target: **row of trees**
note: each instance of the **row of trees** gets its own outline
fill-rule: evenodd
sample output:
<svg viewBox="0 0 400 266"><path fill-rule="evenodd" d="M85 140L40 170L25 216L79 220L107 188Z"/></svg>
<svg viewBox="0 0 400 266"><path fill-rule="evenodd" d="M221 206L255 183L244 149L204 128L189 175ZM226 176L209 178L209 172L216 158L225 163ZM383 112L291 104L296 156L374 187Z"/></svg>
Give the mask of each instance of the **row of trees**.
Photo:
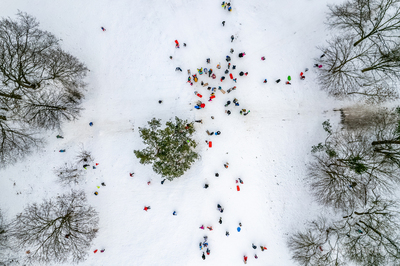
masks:
<svg viewBox="0 0 400 266"><path fill-rule="evenodd" d="M62 121L76 119L82 109L79 105L84 97L83 93L86 85L83 80L88 70L85 65L76 58L61 49L59 40L52 34L39 28L39 23L31 16L25 13L18 12L18 20L3 18L0 22L0 168L14 162L23 157L34 148L42 144L42 139L36 134L42 130L59 129Z"/></svg>
<svg viewBox="0 0 400 266"><path fill-rule="evenodd" d="M312 193L317 201L331 211L330 215L323 215L314 221L310 222L304 231L295 232L288 238L288 245L293 254L293 259L297 261L302 265L345 265L350 262L360 265L398 265L400 261L400 224L399 207L394 195L400 181L400 109L390 109L382 108L375 111L353 110L350 115L346 110L342 110L342 126L334 132L328 120L322 124L327 133L327 137L324 143L320 143L312 148L314 160L309 164L308 173L306 179Z"/></svg>
<svg viewBox="0 0 400 266"><path fill-rule="evenodd" d="M74 191L45 201L39 204L35 203L29 205L9 223L4 220L0 209L0 265L12 265L13 262L34 263L67 262L76 263L84 260L88 254L88 250L92 241L96 236L98 229L98 213L90 206L87 203L86 197L83 191ZM26 257L17 256L21 250L26 250Z"/></svg>
<svg viewBox="0 0 400 266"><path fill-rule="evenodd" d="M398 37L400 33L400 0L349 0L342 4L329 6L327 25L332 29L339 30L339 35L329 40L327 45L318 48L324 53L324 57L320 58L322 66L318 81L323 89L333 96L341 99L355 97L365 100L369 103L378 103L399 98L397 87L400 76L400 42Z"/></svg>

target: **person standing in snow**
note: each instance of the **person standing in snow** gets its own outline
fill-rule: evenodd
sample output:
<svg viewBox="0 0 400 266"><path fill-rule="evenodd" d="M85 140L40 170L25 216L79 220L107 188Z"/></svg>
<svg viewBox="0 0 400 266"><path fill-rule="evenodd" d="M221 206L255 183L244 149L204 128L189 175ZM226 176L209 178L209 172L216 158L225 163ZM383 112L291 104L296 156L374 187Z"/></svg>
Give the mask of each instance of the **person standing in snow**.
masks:
<svg viewBox="0 0 400 266"><path fill-rule="evenodd" d="M101 28L103 32L107 30L103 27L101 27Z"/></svg>
<svg viewBox="0 0 400 266"><path fill-rule="evenodd" d="M163 185L166 179L163 179L161 182L162 186Z"/></svg>
<svg viewBox="0 0 400 266"><path fill-rule="evenodd" d="M229 115L231 114L231 111L229 110L224 111Z"/></svg>
<svg viewBox="0 0 400 266"><path fill-rule="evenodd" d="M63 139L63 137L61 135L57 135L56 138L59 138Z"/></svg>
<svg viewBox="0 0 400 266"><path fill-rule="evenodd" d="M222 21L222 25L225 26L225 21Z"/></svg>
<svg viewBox="0 0 400 266"><path fill-rule="evenodd" d="M181 71L182 73L182 69L180 67L176 67L176 70L174 71Z"/></svg>
<svg viewBox="0 0 400 266"><path fill-rule="evenodd" d="M203 188L207 189L209 186L208 184L205 184Z"/></svg>
<svg viewBox="0 0 400 266"><path fill-rule="evenodd" d="M258 247L253 244L255 243L252 243L252 248L255 249Z"/></svg>
<svg viewBox="0 0 400 266"><path fill-rule="evenodd" d="M267 83L267 79L266 78L263 82L263 83Z"/></svg>
<svg viewBox="0 0 400 266"><path fill-rule="evenodd" d="M222 224L222 217L220 217L219 222L219 224Z"/></svg>
<svg viewBox="0 0 400 266"><path fill-rule="evenodd" d="M227 62L231 61L231 60L230 56L226 56L226 60Z"/></svg>
<svg viewBox="0 0 400 266"><path fill-rule="evenodd" d="M229 232L227 230L226 232L226 236L228 237L229 236Z"/></svg>
<svg viewBox="0 0 400 266"><path fill-rule="evenodd" d="M245 55L246 55L244 52L243 53L239 53L238 57L239 55L239 58L241 58Z"/></svg>
<svg viewBox="0 0 400 266"><path fill-rule="evenodd" d="M206 251L207 255L210 255L210 251L208 247Z"/></svg>
<svg viewBox="0 0 400 266"><path fill-rule="evenodd" d="M234 35L231 35L231 41L232 43L234 39Z"/></svg>
<svg viewBox="0 0 400 266"><path fill-rule="evenodd" d="M244 72L242 70L239 74L239 76L243 76L244 74Z"/></svg>
<svg viewBox="0 0 400 266"><path fill-rule="evenodd" d="M146 212L148 212L146 211L151 209L150 206L145 206L144 209Z"/></svg>
<svg viewBox="0 0 400 266"><path fill-rule="evenodd" d="M213 71L214 70L210 69L208 71L209 77L210 77Z"/></svg>
<svg viewBox="0 0 400 266"><path fill-rule="evenodd" d="M244 256L244 263L247 264L247 260L248 258L245 254Z"/></svg>
<svg viewBox="0 0 400 266"><path fill-rule="evenodd" d="M204 253L203 251L202 259L205 260L206 258Z"/></svg>
<svg viewBox="0 0 400 266"><path fill-rule="evenodd" d="M282 80L279 79L275 81L277 82L275 83L278 83Z"/></svg>
<svg viewBox="0 0 400 266"><path fill-rule="evenodd" d="M176 211L174 211L173 214L175 217L177 215Z"/></svg>

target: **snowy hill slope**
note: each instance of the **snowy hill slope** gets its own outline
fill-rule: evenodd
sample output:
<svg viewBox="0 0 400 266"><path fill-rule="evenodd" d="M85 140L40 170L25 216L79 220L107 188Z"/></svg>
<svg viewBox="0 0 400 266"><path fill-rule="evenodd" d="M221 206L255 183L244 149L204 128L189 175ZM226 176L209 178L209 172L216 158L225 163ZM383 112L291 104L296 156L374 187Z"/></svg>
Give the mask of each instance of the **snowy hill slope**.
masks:
<svg viewBox="0 0 400 266"><path fill-rule="evenodd" d="M0 171L0 205L9 219L22 210L24 205L65 192L70 189L57 182L54 169L74 159L81 146L92 153L99 167L88 170L85 182L75 187L86 190L90 202L100 213L100 230L91 250L106 248L105 253L95 254L91 251L84 265L243 265L243 254L249 257L249 265L294 265L285 243L285 235L292 230L301 229L305 221L315 216L319 209L312 201L303 182L305 164L310 157L311 146L323 140L325 135L320 124L327 119L338 121L338 115L331 110L341 104L330 99L317 86L314 80L317 70L312 68L314 58L320 55L315 46L323 43L327 35L323 24L327 1L308 0L256 1L232 1L233 12L222 9L220 1L191 1L185 0L163 1L75 1L42 1L38 2L15 0L5 4L0 12L0 16L14 16L18 9L34 16L41 22L41 26L63 40L62 47L85 63L91 71L87 79L88 89L81 120L64 124L62 131L46 133L47 145L24 161ZM175 116L190 120L203 119L203 124L196 124L199 153L201 157L185 175L178 179L161 185L161 178L152 171L151 166L141 166L132 151L143 147L137 130L153 117L161 118L163 122ZM199 81L192 86L187 83L187 68L194 74L199 67L214 68L218 79L213 80L204 75L198 75ZM215 100L207 102L209 91L200 86L200 80L224 89L237 86L235 91L224 95L217 90ZM236 84L228 77L222 83L218 81L226 67L225 55L230 55L237 69L231 71L238 80ZM198 245L204 235L208 236L211 253L203 262ZM207 108L198 111L192 107L198 99L194 94L195 89L202 94ZM236 97L241 106L224 108L224 104ZM267 246L268 251L252 250L251 243ZM208 136L204 130L222 131L221 136ZM299 75L307 66L309 70L304 81L299 80ZM235 180L239 177L245 182L237 192ZM98 197L92 194L103 181L108 186L100 188ZM240 116L240 108L252 110L248 116ZM222 214L215 209L218 202L226 209ZM292 75L292 85L284 85L287 75ZM214 227L212 231L198 229L201 225ZM182 44L180 50L174 47L175 38ZM240 71L249 71L249 76L238 77ZM212 140L214 146L209 149L204 140ZM238 222L242 222L242 232L236 232ZM247 52L244 58L237 58L238 52ZM142 211L145 204L152 207L148 212ZM60 133L65 137L62 141L54 137ZM224 162L229 162L229 169L223 169ZM207 181L210 186L207 190L202 187ZM211 58L211 65L206 65L206 58ZM218 62L223 66L220 70L215 69ZM274 82L278 77L282 80L278 85ZM183 72L175 71L175 67L181 67ZM229 116L224 112L228 109L233 113ZM229 41L232 34L236 37L234 41ZM232 47L235 51L233 55L228 52ZM107 28L106 32L101 31L100 26ZM219 216L224 221L218 225ZM268 84L261 83L267 77ZM174 209L179 215L172 216ZM230 237L224 236L228 229ZM58 153L65 148L67 153ZM135 171L134 178L128 175ZM226 21L225 27L220 23Z"/></svg>

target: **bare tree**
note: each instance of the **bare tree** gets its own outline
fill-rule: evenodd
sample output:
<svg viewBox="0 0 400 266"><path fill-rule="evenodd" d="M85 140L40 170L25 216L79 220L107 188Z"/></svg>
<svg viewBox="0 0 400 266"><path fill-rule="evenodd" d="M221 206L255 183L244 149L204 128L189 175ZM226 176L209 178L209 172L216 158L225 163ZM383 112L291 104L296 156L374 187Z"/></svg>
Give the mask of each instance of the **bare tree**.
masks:
<svg viewBox="0 0 400 266"><path fill-rule="evenodd" d="M324 122L324 127L328 134L324 143L320 143L312 149L315 160L309 164L308 170L308 174L306 178L309 182L311 191L319 202L324 205L340 209L348 209L365 203L372 194L379 193L386 193L393 190L400 181L400 171L397 161L400 155L399 150L392 149L393 153L389 155L387 154L389 147L385 150L378 150L376 145L372 145L374 139L381 139L379 133L383 134L394 130L399 119L390 112L382 111L375 113L375 117L371 117L372 122L370 127L351 130L341 130L333 132L329 121Z"/></svg>
<svg viewBox="0 0 400 266"><path fill-rule="evenodd" d="M54 171L57 176L59 177L59 181L65 184L72 184L70 183L78 184L81 180L85 173L82 169L78 169L77 165L67 164L67 162L64 166L59 168Z"/></svg>
<svg viewBox="0 0 400 266"><path fill-rule="evenodd" d="M85 164L89 164L93 162L94 160L93 156L90 154L92 153L82 148L80 152L78 154L76 158L77 162L76 160L77 165L81 166Z"/></svg>
<svg viewBox="0 0 400 266"><path fill-rule="evenodd" d="M314 221L309 223L306 230L293 233L288 239L288 246L293 254L292 258L302 265L346 265L351 262L357 265L368 265L372 266L389 265L396 265L400 262L399 219L398 205L393 201L383 199L377 196L362 207L358 207L341 217L329 222L323 216Z"/></svg>
<svg viewBox="0 0 400 266"><path fill-rule="evenodd" d="M59 181L65 184L72 184L70 183L78 184L86 174L86 170L85 172L82 167L93 162L94 160L90 152L82 148L80 152L77 154L76 158L76 162L72 163L67 163L63 166L55 170L54 173L59 177Z"/></svg>
<svg viewBox="0 0 400 266"><path fill-rule="evenodd" d="M32 128L51 129L58 129L62 121L76 119L81 109L80 104L83 97L83 92L86 85L83 80L88 70L85 65L73 56L65 52L60 48L59 41L53 34L39 29L39 23L31 16L25 13L19 12L17 21L3 18L0 22L0 122L5 130L14 134L3 134L0 138L0 149L1 159L6 157L15 159L2 160L1 167L22 157L29 148L30 144L37 144L41 141L33 139ZM13 149L4 144L8 142L24 142L24 149L17 148Z"/></svg>
<svg viewBox="0 0 400 266"><path fill-rule="evenodd" d="M346 35L342 37L337 37L329 41L327 46L318 48L324 52L325 56L319 60L324 67L320 70L318 81L321 87L328 92L329 95L340 99L357 97L371 103L379 103L390 100L394 100L399 98L398 90L396 88L396 82L399 77L398 72L400 69L398 68L400 57L393 59L394 56L387 56L376 51L376 47L374 43L366 42L361 44L356 47L353 46L353 36Z"/></svg>
<svg viewBox="0 0 400 266"><path fill-rule="evenodd" d="M326 217L321 216L316 220L308 223L306 231L298 231L288 236L287 244L292 254L292 259L299 263L301 265L307 266L318 265L335 265L339 266L346 265L345 261L340 256L339 252L336 252L338 241L332 238L330 232L330 223L328 223ZM326 244L328 240L332 240L329 243L329 249L323 249L324 244Z"/></svg>
<svg viewBox="0 0 400 266"><path fill-rule="evenodd" d="M9 225L6 220L1 209L0 210L0 266L9 266L18 264L18 261L17 250L11 246L9 239L8 231Z"/></svg>
<svg viewBox="0 0 400 266"><path fill-rule="evenodd" d="M45 200L40 204L34 203L27 206L22 213L18 214L11 224L10 234L20 248L25 248L30 250L28 258L30 262L41 262L45 263L54 262L72 262L76 263L84 260L91 242L95 238L98 228L98 214L92 207L87 205L86 197L83 191L71 191L71 193L65 194L49 200Z"/></svg>
<svg viewBox="0 0 400 266"><path fill-rule="evenodd" d="M31 152L33 148L37 147L42 144L42 140L36 137L31 133L23 127L19 126L15 124L13 126L8 123L0 117L0 168L8 164L13 163L22 158Z"/></svg>
<svg viewBox="0 0 400 266"><path fill-rule="evenodd" d="M59 129L62 121L69 121L77 119L82 108L78 107L76 102L71 101L68 94L60 92L48 92L44 91L33 97L27 97L26 101L22 103L19 111L19 115L23 121L32 126L35 127L47 129Z"/></svg>
<svg viewBox="0 0 400 266"><path fill-rule="evenodd" d="M365 40L369 39L375 42L380 42L381 37L388 42L398 37L400 29L400 11L399 0L351 0L339 5L329 5L330 12L328 14L328 20L327 25L347 31L354 32L357 39L352 43L355 47Z"/></svg>
<svg viewBox="0 0 400 266"><path fill-rule="evenodd" d="M375 154L383 164L388 164L390 165L395 164L395 166L400 167L400 108L382 108L372 109L365 106L357 106L353 107L345 108L340 109L342 118L341 123L346 130L355 130L360 129L367 130L371 136L371 145Z"/></svg>
<svg viewBox="0 0 400 266"><path fill-rule="evenodd" d="M6 233L7 229L7 225L3 216L2 210L0 208L0 250L6 249L8 246L8 241ZM0 253L1 255L1 251Z"/></svg>

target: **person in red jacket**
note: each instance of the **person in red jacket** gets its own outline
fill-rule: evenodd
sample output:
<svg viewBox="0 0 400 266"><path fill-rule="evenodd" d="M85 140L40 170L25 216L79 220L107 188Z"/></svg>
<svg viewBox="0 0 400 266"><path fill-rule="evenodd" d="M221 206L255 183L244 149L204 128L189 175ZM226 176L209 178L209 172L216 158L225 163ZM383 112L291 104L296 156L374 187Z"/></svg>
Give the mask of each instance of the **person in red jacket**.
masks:
<svg viewBox="0 0 400 266"><path fill-rule="evenodd" d="M149 207L151 206L145 206L144 209L146 211L152 208Z"/></svg>
<svg viewBox="0 0 400 266"><path fill-rule="evenodd" d="M244 262L246 265L247 262L247 258L248 258L245 254L244 257Z"/></svg>

